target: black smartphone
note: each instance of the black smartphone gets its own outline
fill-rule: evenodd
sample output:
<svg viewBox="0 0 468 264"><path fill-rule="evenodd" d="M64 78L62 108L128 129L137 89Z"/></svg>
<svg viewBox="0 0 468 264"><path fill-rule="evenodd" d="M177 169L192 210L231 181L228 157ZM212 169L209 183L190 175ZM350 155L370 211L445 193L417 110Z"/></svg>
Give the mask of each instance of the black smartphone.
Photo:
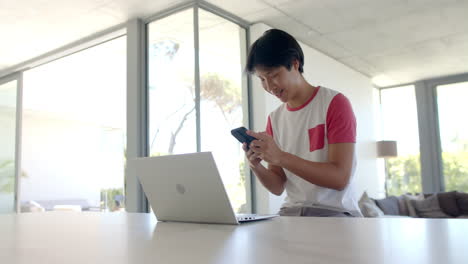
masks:
<svg viewBox="0 0 468 264"><path fill-rule="evenodd" d="M247 143L247 149L249 149L249 147L250 143L254 140L256 140L256 138L251 136L246 133L247 129L244 127L241 127L231 130L231 134L242 143Z"/></svg>

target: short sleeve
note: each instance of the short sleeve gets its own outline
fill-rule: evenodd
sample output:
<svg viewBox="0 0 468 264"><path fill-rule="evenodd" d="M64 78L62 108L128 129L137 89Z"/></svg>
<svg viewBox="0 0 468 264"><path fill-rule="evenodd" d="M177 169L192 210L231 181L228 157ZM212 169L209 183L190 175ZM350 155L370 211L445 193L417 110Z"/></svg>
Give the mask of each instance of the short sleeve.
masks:
<svg viewBox="0 0 468 264"><path fill-rule="evenodd" d="M327 113L326 121L327 129L327 138L329 144L340 143L356 143L356 126L357 128L356 120L351 104L347 98L341 93L335 96L332 100L329 106Z"/></svg>

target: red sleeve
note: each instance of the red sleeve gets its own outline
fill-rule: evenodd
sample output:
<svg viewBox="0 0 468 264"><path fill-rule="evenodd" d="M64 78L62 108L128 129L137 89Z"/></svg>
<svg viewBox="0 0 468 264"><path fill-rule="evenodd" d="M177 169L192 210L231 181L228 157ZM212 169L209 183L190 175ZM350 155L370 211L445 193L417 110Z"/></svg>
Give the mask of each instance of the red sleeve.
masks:
<svg viewBox="0 0 468 264"><path fill-rule="evenodd" d="M350 102L344 95L340 93L333 98L328 108L326 121L327 125L327 138L329 144L338 143L356 143L356 119Z"/></svg>
<svg viewBox="0 0 468 264"><path fill-rule="evenodd" d="M273 132L271 122L270 116L268 116L267 124L266 126L266 130L267 134L268 134L273 137Z"/></svg>

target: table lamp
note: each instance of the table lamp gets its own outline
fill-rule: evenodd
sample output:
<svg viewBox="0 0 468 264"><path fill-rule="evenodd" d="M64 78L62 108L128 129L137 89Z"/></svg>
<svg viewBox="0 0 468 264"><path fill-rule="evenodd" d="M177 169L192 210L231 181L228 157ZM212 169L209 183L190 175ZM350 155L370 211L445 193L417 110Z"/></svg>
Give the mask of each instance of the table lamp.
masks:
<svg viewBox="0 0 468 264"><path fill-rule="evenodd" d="M397 155L397 142L395 141L378 141L377 144L377 157L382 158L384 158L385 164L385 193L387 197L388 195L388 188L387 183L388 171L387 158L396 157Z"/></svg>

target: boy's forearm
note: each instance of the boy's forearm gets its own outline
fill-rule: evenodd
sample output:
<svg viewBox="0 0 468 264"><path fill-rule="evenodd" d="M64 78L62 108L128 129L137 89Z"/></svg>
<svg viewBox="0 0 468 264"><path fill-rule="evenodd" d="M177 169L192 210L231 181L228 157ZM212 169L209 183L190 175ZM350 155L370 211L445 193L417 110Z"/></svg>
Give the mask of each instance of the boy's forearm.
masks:
<svg viewBox="0 0 468 264"><path fill-rule="evenodd" d="M257 177L266 189L267 189L272 193L279 196L283 193L284 189L284 180L282 180L281 176L278 175L272 171L264 167L263 165L260 164L256 167L251 169Z"/></svg>
<svg viewBox="0 0 468 264"><path fill-rule="evenodd" d="M313 184L328 188L334 189L339 191L344 189L348 182L347 171L334 164L330 162L314 162L307 160L301 158L290 153L284 152L283 156L281 159L279 166L290 171L296 175Z"/></svg>

